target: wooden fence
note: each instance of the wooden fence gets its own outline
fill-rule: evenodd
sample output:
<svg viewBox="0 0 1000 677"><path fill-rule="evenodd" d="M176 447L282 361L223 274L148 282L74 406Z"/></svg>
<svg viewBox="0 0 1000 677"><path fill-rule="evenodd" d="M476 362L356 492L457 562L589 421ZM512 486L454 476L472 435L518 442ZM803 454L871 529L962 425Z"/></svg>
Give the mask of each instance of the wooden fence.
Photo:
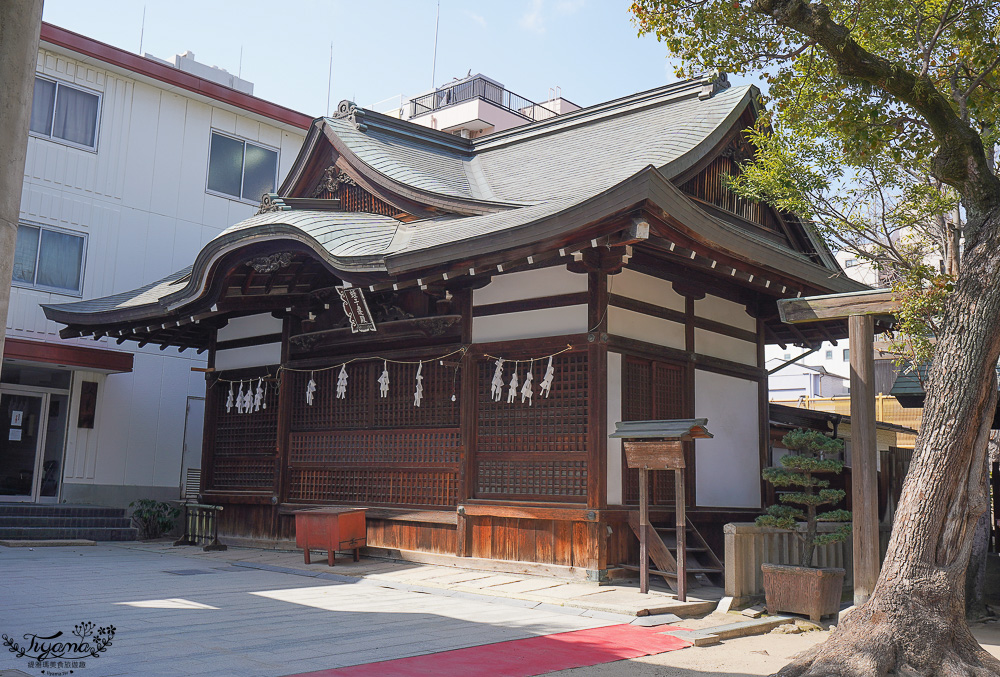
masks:
<svg viewBox="0 0 1000 677"><path fill-rule="evenodd" d="M761 563L799 565L799 537L790 531L755 526L753 523L731 523L724 526L725 550L725 594L734 598L733 607L747 606L763 599L764 592L762 582ZM846 542L817 547L814 557L814 566L844 568L846 572L844 586L844 591L853 590L852 544L850 540ZM880 553L884 557L889 535L889 527L883 526L880 530ZM819 533L835 531L837 524L818 524ZM804 523L799 530L805 532Z"/></svg>

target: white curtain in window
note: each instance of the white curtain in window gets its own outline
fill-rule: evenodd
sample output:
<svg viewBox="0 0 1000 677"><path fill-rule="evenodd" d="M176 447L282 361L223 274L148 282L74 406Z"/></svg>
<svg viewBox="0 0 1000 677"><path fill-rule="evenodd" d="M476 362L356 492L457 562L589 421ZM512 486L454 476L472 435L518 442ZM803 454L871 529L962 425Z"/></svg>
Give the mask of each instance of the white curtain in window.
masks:
<svg viewBox="0 0 1000 677"><path fill-rule="evenodd" d="M13 272L13 280L33 284L35 277L35 268L37 256L39 236L39 229L19 224L15 248Z"/></svg>
<svg viewBox="0 0 1000 677"><path fill-rule="evenodd" d="M80 292L80 283L84 238L50 230L42 230L36 284L44 286Z"/></svg>
<svg viewBox="0 0 1000 677"><path fill-rule="evenodd" d="M98 113L99 98L95 95L68 87L60 86L58 90L53 125L52 136L85 146L94 147L96 139L96 125Z"/></svg>
<svg viewBox="0 0 1000 677"><path fill-rule="evenodd" d="M53 110L56 88L56 83L36 77L34 86L32 108L30 123L30 130L47 136L51 134Z"/></svg>

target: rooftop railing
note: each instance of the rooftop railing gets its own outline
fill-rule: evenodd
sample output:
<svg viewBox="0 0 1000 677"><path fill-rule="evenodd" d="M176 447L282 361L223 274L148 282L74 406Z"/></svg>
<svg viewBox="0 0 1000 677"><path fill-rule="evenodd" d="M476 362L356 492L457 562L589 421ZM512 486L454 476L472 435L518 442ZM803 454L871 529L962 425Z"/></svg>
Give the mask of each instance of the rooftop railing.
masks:
<svg viewBox="0 0 1000 677"><path fill-rule="evenodd" d="M474 99L482 99L508 111L532 121L547 119L556 115L554 111L518 95L484 78L473 78L410 100L410 117L417 117L436 110Z"/></svg>

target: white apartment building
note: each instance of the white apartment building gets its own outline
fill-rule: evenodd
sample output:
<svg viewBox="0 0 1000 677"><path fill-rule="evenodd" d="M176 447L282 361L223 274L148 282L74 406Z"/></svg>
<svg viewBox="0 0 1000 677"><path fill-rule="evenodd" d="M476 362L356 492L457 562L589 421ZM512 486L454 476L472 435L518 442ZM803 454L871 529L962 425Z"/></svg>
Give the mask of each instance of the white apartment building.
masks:
<svg viewBox="0 0 1000 677"><path fill-rule="evenodd" d="M204 357L194 352L117 342L114 337L62 340L56 324L46 320L38 304L102 297L156 281L188 264L203 245L227 227L256 213L263 193L274 190L296 156L310 122L308 116L252 96L252 84L195 61L189 52L170 62L130 53L48 24L43 23L38 58L0 392L0 501L70 502L122 506L136 498L177 499L183 488L184 468L200 466L204 390Z"/></svg>

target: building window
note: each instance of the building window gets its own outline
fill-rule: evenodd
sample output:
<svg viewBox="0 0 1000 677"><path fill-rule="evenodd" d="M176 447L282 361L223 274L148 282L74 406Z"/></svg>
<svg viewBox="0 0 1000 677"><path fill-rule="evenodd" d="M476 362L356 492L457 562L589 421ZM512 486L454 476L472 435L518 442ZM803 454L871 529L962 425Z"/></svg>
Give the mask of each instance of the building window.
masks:
<svg viewBox="0 0 1000 677"><path fill-rule="evenodd" d="M790 360L791 358L791 354L789 353L785 353L783 357L784 360Z"/></svg>
<svg viewBox="0 0 1000 677"><path fill-rule="evenodd" d="M825 359L830 360L834 359L833 358L833 352L832 350L828 350L826 351L825 352Z"/></svg>
<svg viewBox="0 0 1000 677"><path fill-rule="evenodd" d="M80 294L82 290L83 269L86 247L86 236L74 234L64 231L31 225L19 224L14 258L13 277L14 284L73 294Z"/></svg>
<svg viewBox="0 0 1000 677"><path fill-rule="evenodd" d="M848 349L844 349L843 352L843 361L845 362L849 362L850 358L850 350Z"/></svg>
<svg viewBox="0 0 1000 677"><path fill-rule="evenodd" d="M255 203L259 202L264 194L275 190L278 164L278 152L247 141L212 132L211 138L208 174L208 190L214 192Z"/></svg>
<svg viewBox="0 0 1000 677"><path fill-rule="evenodd" d="M34 86L30 130L33 134L96 151L98 124L101 96L63 83L36 77Z"/></svg>
<svg viewBox="0 0 1000 677"><path fill-rule="evenodd" d="M857 263L856 259L852 258L845 260L845 265L844 263L845 268L856 267Z"/></svg>

